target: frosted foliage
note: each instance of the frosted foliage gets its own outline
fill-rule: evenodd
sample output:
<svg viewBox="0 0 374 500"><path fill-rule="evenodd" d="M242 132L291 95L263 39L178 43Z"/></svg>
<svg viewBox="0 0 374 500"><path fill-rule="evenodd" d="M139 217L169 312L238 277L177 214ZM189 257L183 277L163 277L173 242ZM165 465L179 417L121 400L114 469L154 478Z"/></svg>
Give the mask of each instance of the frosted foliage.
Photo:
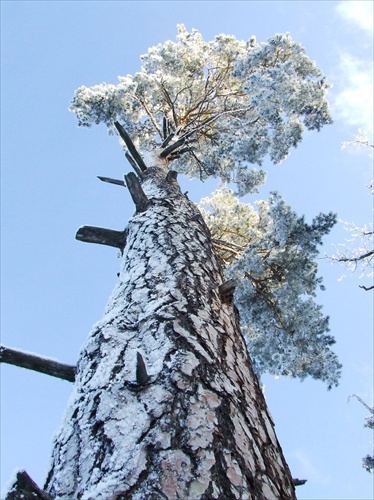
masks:
<svg viewBox="0 0 374 500"><path fill-rule="evenodd" d="M76 113L80 125L86 126L104 122L112 133L115 120L121 122L143 151L154 149L163 139L161 125L164 115L175 133L173 140L190 131L192 141L186 144L188 150L182 158L174 160L173 168L192 177L206 178L212 176L237 183L239 194L255 191L257 186L264 182L264 171L248 168L249 163L260 165L267 154L277 164L288 155L290 149L301 141L303 128L319 130L324 124L332 123L325 98L329 85L314 62L307 57L301 45L293 41L289 34L277 35L258 45L253 37L247 42L222 34L207 43L197 30L187 31L183 25L178 25L177 42L169 41L150 48L141 58L142 64L141 70L132 76L119 77L118 85L101 84L89 88L82 86L76 92L69 109Z"/></svg>
<svg viewBox="0 0 374 500"><path fill-rule="evenodd" d="M200 202L199 208L208 226L215 241L216 248L226 265L240 255L250 242L251 234L255 229L258 223L258 214L250 204L241 203L238 198L236 198L231 190L224 188L215 191L210 197L203 198Z"/></svg>
<svg viewBox="0 0 374 500"><path fill-rule="evenodd" d="M318 247L322 242L323 235L327 234L336 221L335 214L320 214L309 224L289 208L278 194L273 193L267 201L256 202L257 210L249 204L240 203L229 189L221 189L201 202L206 208L201 211L211 231L219 254L225 263L227 277L238 279L234 299L240 313L241 321L255 370L259 376L266 371L276 375L286 375L303 379L308 375L326 382L329 388L338 383L341 366L331 348L335 341L329 333L329 319L323 314L322 307L314 302L317 288L323 289L322 279L317 276L318 267L315 260L318 255Z"/></svg>

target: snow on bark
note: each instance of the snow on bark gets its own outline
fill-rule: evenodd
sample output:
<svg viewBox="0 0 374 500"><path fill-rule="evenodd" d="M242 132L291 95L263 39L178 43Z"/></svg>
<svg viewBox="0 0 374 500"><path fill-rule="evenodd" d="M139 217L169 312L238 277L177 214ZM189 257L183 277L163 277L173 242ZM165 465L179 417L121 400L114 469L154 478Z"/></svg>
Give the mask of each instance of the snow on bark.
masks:
<svg viewBox="0 0 374 500"><path fill-rule="evenodd" d="M166 180L167 171L159 166L148 168L142 187L150 202L145 212L135 214L130 221L119 281L108 303L103 319L95 325L82 351L73 392L61 427L56 435L51 467L44 489L55 498L107 499L132 498L194 499L203 498L240 499L295 498L291 476L282 454L263 396L252 370L244 341L239 329L237 314L232 304L222 302L218 287L224 282L219 262L215 255L208 229L194 206L181 192L175 180ZM148 376L138 383L140 357Z"/></svg>

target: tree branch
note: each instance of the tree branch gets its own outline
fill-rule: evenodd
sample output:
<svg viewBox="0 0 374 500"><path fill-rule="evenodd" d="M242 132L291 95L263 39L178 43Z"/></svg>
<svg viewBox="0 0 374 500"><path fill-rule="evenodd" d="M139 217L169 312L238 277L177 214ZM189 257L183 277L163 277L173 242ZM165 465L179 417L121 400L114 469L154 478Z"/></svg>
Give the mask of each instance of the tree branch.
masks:
<svg viewBox="0 0 374 500"><path fill-rule="evenodd" d="M17 474L15 480L6 496L5 500L18 500L22 499L45 500L52 500L51 496L40 488L30 477L25 470L20 470Z"/></svg>
<svg viewBox="0 0 374 500"><path fill-rule="evenodd" d="M331 260L334 260L338 262L351 262L356 263L369 257L374 256L374 250L371 250L367 252L356 257L349 257L341 253L342 254L335 257L332 257Z"/></svg>
<svg viewBox="0 0 374 500"><path fill-rule="evenodd" d="M226 241L221 239L217 239L213 238L212 241L214 246L220 250L230 252L237 256L242 254L241 253L244 251L245 247L232 243L230 243Z"/></svg>
<svg viewBox="0 0 374 500"><path fill-rule="evenodd" d="M125 185L124 181L119 180L106 177L98 176L97 177L98 179L104 182L113 184L122 186L126 186Z"/></svg>
<svg viewBox="0 0 374 500"><path fill-rule="evenodd" d="M79 241L100 244L117 248L123 250L126 244L126 231L117 231L109 229L91 226L82 226L77 232L75 238Z"/></svg>
<svg viewBox="0 0 374 500"><path fill-rule="evenodd" d="M174 143L167 147L161 152L160 156L161 158L165 158L169 155L174 151L180 147L183 146L186 141L188 137L195 133L195 129L184 134Z"/></svg>
<svg viewBox="0 0 374 500"><path fill-rule="evenodd" d="M58 378L72 382L75 382L75 373L76 367L74 366L58 362L52 359L25 352L4 346L0 346L0 361L9 364L28 369L49 375Z"/></svg>
<svg viewBox="0 0 374 500"><path fill-rule="evenodd" d="M146 171L147 167L137 150L130 137L119 122L116 121L114 124L120 136L124 141L130 153L139 167L142 171Z"/></svg>
<svg viewBox="0 0 374 500"><path fill-rule="evenodd" d="M293 335L295 332L294 330L290 330L285 323L279 310L276 304L270 298L270 292L268 295L266 290L264 291L259 282L259 281L252 276L247 272L245 272L245 276L251 281L256 291L265 301L269 305L273 311L280 325L289 335Z"/></svg>
<svg viewBox="0 0 374 500"><path fill-rule="evenodd" d="M369 291L373 289L374 289L374 285L373 285L369 287L367 287L363 285L360 285L358 286L366 291Z"/></svg>
<svg viewBox="0 0 374 500"><path fill-rule="evenodd" d="M135 161L132 157L127 151L125 154L126 159L127 159L134 170L137 174L139 178L140 179L144 178L142 170L138 167Z"/></svg>
<svg viewBox="0 0 374 500"><path fill-rule="evenodd" d="M172 114L175 128L179 127L178 126L178 120L175 109L174 104L168 92L165 87L163 82L161 82L160 86L163 93L168 104L169 104Z"/></svg>
<svg viewBox="0 0 374 500"><path fill-rule="evenodd" d="M235 289L239 282L239 281L235 279L231 279L221 284L218 288L221 299L225 302L227 300L231 300L233 296Z"/></svg>
<svg viewBox="0 0 374 500"><path fill-rule="evenodd" d="M135 174L131 172L125 176L126 184L129 190L137 210L137 212L144 212L148 207L149 201L143 190L139 181Z"/></svg>
<svg viewBox="0 0 374 500"><path fill-rule="evenodd" d="M307 481L308 480L304 479L293 478L293 482L294 486L297 486L304 485Z"/></svg>
<svg viewBox="0 0 374 500"><path fill-rule="evenodd" d="M137 99L138 101L143 107L146 113L150 119L152 123L159 135L162 140L163 136L163 135L156 122L146 103L139 97Z"/></svg>
<svg viewBox="0 0 374 500"><path fill-rule="evenodd" d="M174 170L169 170L166 177L166 182L171 183L177 181L178 172Z"/></svg>
<svg viewBox="0 0 374 500"><path fill-rule="evenodd" d="M166 147L174 136L175 136L175 133L173 132L171 132L164 140L161 145L161 147L162 149Z"/></svg>

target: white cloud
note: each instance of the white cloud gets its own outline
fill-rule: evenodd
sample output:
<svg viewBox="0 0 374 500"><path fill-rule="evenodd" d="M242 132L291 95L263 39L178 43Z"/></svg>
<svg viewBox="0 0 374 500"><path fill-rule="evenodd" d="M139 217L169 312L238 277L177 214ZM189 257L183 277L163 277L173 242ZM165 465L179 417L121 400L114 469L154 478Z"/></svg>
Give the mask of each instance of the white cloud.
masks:
<svg viewBox="0 0 374 500"><path fill-rule="evenodd" d="M339 79L342 84L340 86L342 89L336 96L333 102L333 107L336 117L342 119L346 124L364 129L368 132L369 136L373 136L373 66L371 61L364 61L356 58L347 53L341 53L340 57L339 72Z"/></svg>
<svg viewBox="0 0 374 500"><path fill-rule="evenodd" d="M367 52L362 44L358 57L347 52L341 51L339 65L337 69L337 82L338 92L333 98L332 107L335 118L340 119L347 125L366 130L371 138L373 134L373 70L372 51ZM367 49L367 41L372 42L373 34L373 2L366 0L345 0L338 3L336 10L343 20L352 25L355 29L360 28Z"/></svg>
<svg viewBox="0 0 374 500"><path fill-rule="evenodd" d="M370 0L343 0L337 5L336 9L339 14L348 21L356 24L359 28L371 33L373 32L373 2Z"/></svg>

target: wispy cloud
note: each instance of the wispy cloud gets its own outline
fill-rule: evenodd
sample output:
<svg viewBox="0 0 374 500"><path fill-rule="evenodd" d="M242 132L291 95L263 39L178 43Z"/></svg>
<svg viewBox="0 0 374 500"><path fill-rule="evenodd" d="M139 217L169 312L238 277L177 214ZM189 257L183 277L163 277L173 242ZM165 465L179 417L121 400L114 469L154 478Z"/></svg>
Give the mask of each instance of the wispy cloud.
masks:
<svg viewBox="0 0 374 500"><path fill-rule="evenodd" d="M337 70L339 81L339 90L333 101L333 110L336 118L343 120L347 125L358 127L367 131L372 138L373 132L373 65L371 48L368 53L363 47L359 56L355 56L347 51L341 51L339 65ZM336 10L343 20L355 28L361 30L362 36L364 41L371 46L373 35L373 2L369 1L349 1L345 0L338 3Z"/></svg>
<svg viewBox="0 0 374 500"><path fill-rule="evenodd" d="M342 89L336 96L334 102L335 113L348 124L366 130L371 137L373 133L373 66L371 61L367 61L361 60L345 52L340 54L339 77L343 83Z"/></svg>
<svg viewBox="0 0 374 500"><path fill-rule="evenodd" d="M374 32L373 31L373 2L366 0L361 1L355 0L346 0L339 2L336 8L337 11L346 21L354 23L357 27L370 33Z"/></svg>

